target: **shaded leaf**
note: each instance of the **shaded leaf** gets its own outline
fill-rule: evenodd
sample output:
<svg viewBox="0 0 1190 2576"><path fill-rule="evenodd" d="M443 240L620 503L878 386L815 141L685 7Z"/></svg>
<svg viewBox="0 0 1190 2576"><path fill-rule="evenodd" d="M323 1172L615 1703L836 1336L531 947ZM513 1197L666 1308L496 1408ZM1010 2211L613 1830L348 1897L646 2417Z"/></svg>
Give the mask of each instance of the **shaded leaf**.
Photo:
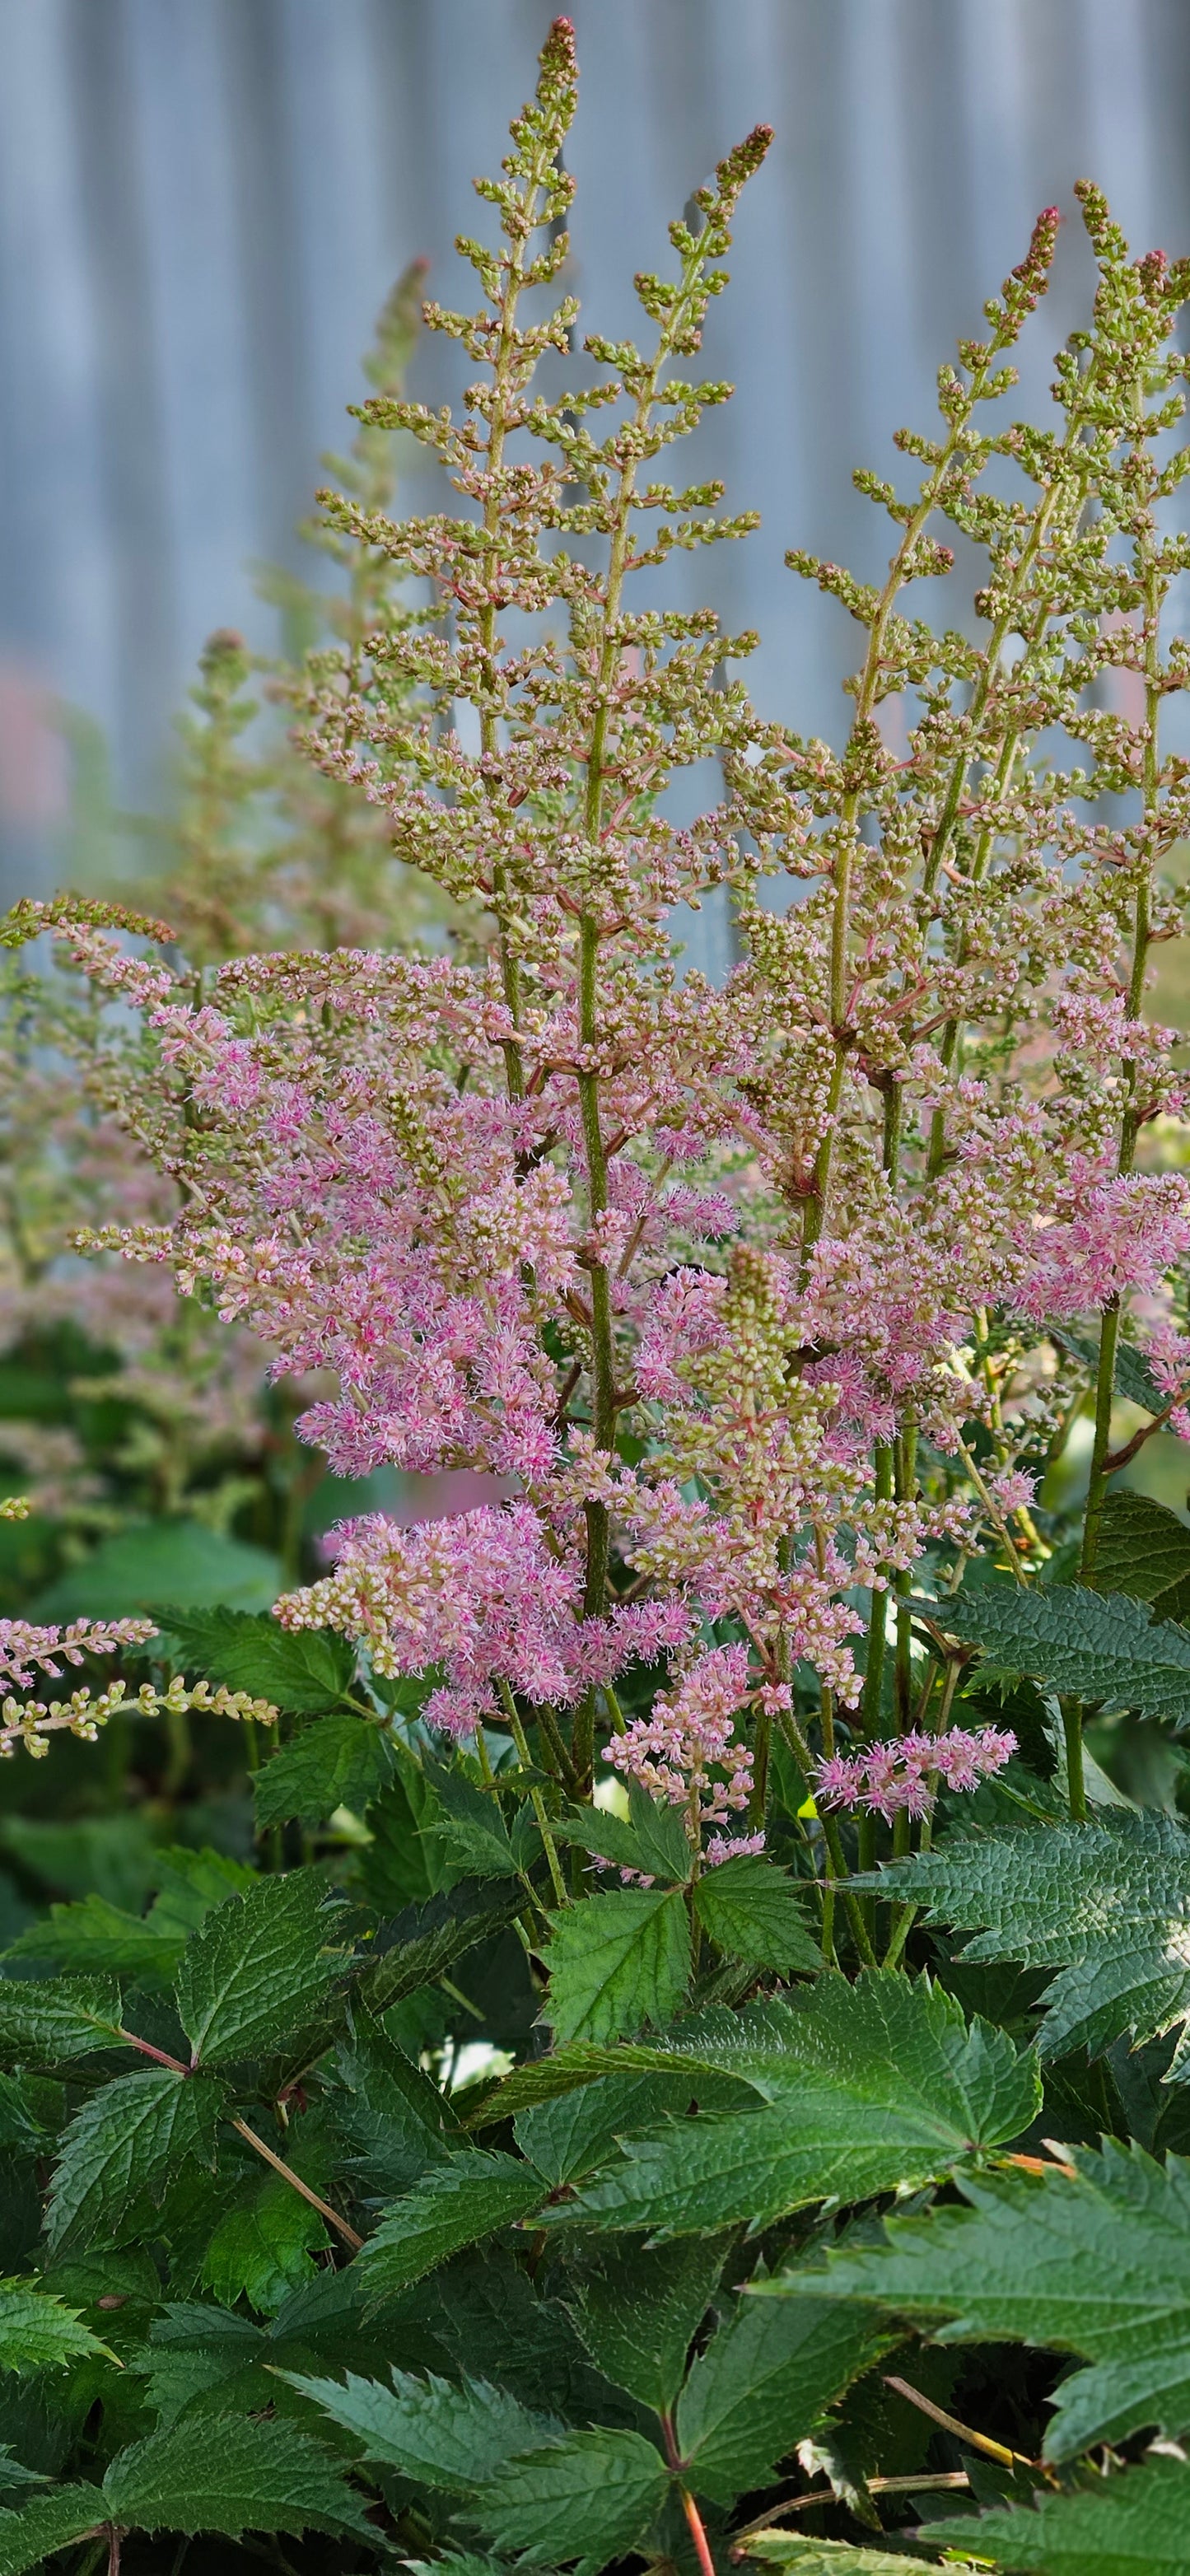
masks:
<svg viewBox="0 0 1190 2576"><path fill-rule="evenodd" d="M522 2151L553 2186L569 2182L603 2162L615 2140L656 2128L669 2115L678 2115L689 2108L692 2078L680 2068L659 2072L595 2074L582 2086L521 2111L515 2118L515 2136ZM726 2078L699 2081L700 2101L711 2100L726 2107L746 2093ZM494 2114L501 2112L506 2088L502 2087L490 2106Z"/></svg>
<svg viewBox="0 0 1190 2576"><path fill-rule="evenodd" d="M1082 1585L1055 1584L1024 1589L1008 1584L990 1583L966 1588L950 1602L912 1601L912 1609L980 1648L994 1671L1031 1677L1056 1691L1101 1704L1106 1713L1127 1710L1180 1724L1190 1719L1190 1634L1168 1620L1152 1619L1146 1606L1120 1593L1105 1594Z"/></svg>
<svg viewBox="0 0 1190 2576"><path fill-rule="evenodd" d="M433 1982L467 1952L509 1923L525 1899L519 1884L468 1881L455 1888L438 1892L423 1906L412 1906L381 1928L372 1947L372 1957L359 1982L371 2009L378 2013Z"/></svg>
<svg viewBox="0 0 1190 2576"><path fill-rule="evenodd" d="M329 2246L332 2240L318 2212L281 2177L266 2173L247 2199L238 2202L219 2219L203 2259L201 2282L219 2302L232 2307L241 2296L260 2312L277 2310L291 2291L312 2275L311 2254Z"/></svg>
<svg viewBox="0 0 1190 2576"><path fill-rule="evenodd" d="M282 1587L282 1567L277 1556L192 1520L158 1520L130 1527L103 1541L83 1562L64 1571L37 1597L36 1616L65 1621L80 1616L109 1617L161 1610L166 1603L179 1609L221 1603L249 1611L267 1610Z"/></svg>
<svg viewBox="0 0 1190 2576"><path fill-rule="evenodd" d="M762 2286L765 2294L792 2298L865 2300L927 2328L945 2342L985 2339L1029 2343L1079 2355L1095 2366L1068 2374L1057 2390L1046 2452L1055 2460L1071 2459L1095 2442L1120 2440L1150 2425L1176 2437L1190 2426L1190 2163L1172 2156L1162 2168L1140 2150L1107 2143L1102 2153L1072 2148L1073 2173L1055 2167L1038 2176L1017 2170L958 2178L969 2207L937 2209L927 2216L888 2219L882 2243L841 2249L828 2257L825 2271L805 2266Z"/></svg>
<svg viewBox="0 0 1190 2576"><path fill-rule="evenodd" d="M457 2122L445 2098L429 2078L401 2050L357 1998L350 2013L350 2038L340 2045L336 2064L346 2100L339 2122L354 2149L353 2160L364 2188L388 2195L414 2184L427 2165L444 2157L448 2132L458 2135Z"/></svg>
<svg viewBox="0 0 1190 2576"><path fill-rule="evenodd" d="M549 2018L561 2041L583 2038L604 2042L649 2023L661 2028L671 2017L683 1995L690 1973L690 1936L682 1892L627 1888L594 1896L551 1918Z"/></svg>
<svg viewBox="0 0 1190 2576"><path fill-rule="evenodd" d="M921 2576L922 2560L863 2546L855 2548L848 2544L822 2540L777 2527L756 2532L740 2548L744 2559L796 2570L799 2576ZM931 2540L937 2527L930 2525Z"/></svg>
<svg viewBox="0 0 1190 2576"><path fill-rule="evenodd" d="M94 2529L101 2522L107 2510L101 2489L86 2484L65 2485L28 2503L20 2512L0 2508L0 2576L25 2576L25 2572L41 2565L45 2557Z"/></svg>
<svg viewBox="0 0 1190 2576"><path fill-rule="evenodd" d="M1159 1617L1184 1623L1190 1604L1190 1529L1175 1513L1147 1495L1120 1488L1105 1496L1096 1552L1095 1573L1090 1579L1095 1590L1123 1593L1153 1605Z"/></svg>
<svg viewBox="0 0 1190 2576"><path fill-rule="evenodd" d="M294 1818L310 1827L327 1821L341 1805L361 1814L390 1781L395 1766L390 1739L382 1724L347 1712L325 1717L301 1730L262 1765L253 1782L256 1824L261 1829Z"/></svg>
<svg viewBox="0 0 1190 2576"><path fill-rule="evenodd" d="M112 1979L63 1977L33 1984L0 1978L0 2053L11 2059L49 2065L102 2050L118 2039L121 2026L121 2000L118 1988Z"/></svg>
<svg viewBox="0 0 1190 2576"><path fill-rule="evenodd" d="M719 2243L696 2240L658 2248L616 2252L581 2277L571 2302L575 2321L592 2360L612 2382L658 2412L671 2408L683 2380L690 2343L705 2314L722 2267L723 2249Z"/></svg>

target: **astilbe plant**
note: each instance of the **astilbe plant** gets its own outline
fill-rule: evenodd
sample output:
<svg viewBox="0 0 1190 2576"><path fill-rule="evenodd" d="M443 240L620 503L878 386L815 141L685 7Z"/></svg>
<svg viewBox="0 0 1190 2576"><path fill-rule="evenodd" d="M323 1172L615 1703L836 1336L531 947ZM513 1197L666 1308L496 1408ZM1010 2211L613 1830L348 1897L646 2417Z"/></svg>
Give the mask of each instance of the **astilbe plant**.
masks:
<svg viewBox="0 0 1190 2576"><path fill-rule="evenodd" d="M1095 189L1078 191L1098 274L1091 323L1059 354L1052 426L1003 425L1015 342L1045 289L1058 226L1052 210L940 387L937 434L899 438L922 472L915 499L861 476L897 531L883 586L796 557L865 632L844 749L760 721L733 671L753 641L663 603L667 557L752 527L718 517L719 485L662 482L668 451L729 388L687 377L764 129L730 154L671 233L671 276L638 278L648 346L575 338L576 306L540 301L564 268L574 39L558 20L470 260L480 312L426 311L476 369L458 419L381 393L361 415L439 457L459 506L399 524L357 490L323 507L402 599L318 674L300 728L316 776L371 803L396 858L491 927L487 943L419 957L371 946L239 954L195 977L66 903L51 924L96 993L95 1081L177 1200L173 1218L95 1228L93 1242L162 1271L325 1385L298 1426L342 1474L469 1467L491 1480L475 1509L408 1529L374 1513L339 1528L329 1569L261 1617L167 1615L145 1701L214 1690L240 1720L284 1721L254 1780L260 1865L171 1851L146 1917L92 1897L22 1931L0 1997L13 2157L57 2149L41 2237L36 2190L0 2352L59 2391L77 2476L0 2521L0 2564L155 2532L178 2533L302 2532L303 2568L377 2565L720 2568L740 2557L868 2576L948 2551L1009 2570L1188 2566L1187 2142L1189 1834L1178 1812L1135 1805L1084 1752L1087 1711L1159 1732L1176 1781L1190 1705L1190 1535L1117 1477L1157 1428L1190 1434L1181 1078L1173 1039L1144 1016L1154 946L1179 934L1190 771L1166 711L1190 676L1171 612L1190 544L1175 528L1185 266L1132 258ZM742 959L721 991L678 964L674 910L713 895L733 903ZM953 538L982 559L972 624L939 633L908 604L913 584L952 571ZM724 801L682 830L666 814L675 772L717 761ZM1062 1453L1090 1417L1086 1505L1071 1509Z"/></svg>

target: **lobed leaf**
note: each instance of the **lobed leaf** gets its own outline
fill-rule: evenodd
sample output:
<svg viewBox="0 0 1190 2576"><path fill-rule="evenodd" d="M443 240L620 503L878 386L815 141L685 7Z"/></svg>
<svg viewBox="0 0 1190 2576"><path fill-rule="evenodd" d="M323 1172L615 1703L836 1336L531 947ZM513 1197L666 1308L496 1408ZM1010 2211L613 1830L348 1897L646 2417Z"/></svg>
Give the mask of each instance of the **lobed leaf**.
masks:
<svg viewBox="0 0 1190 2576"><path fill-rule="evenodd" d="M336 2536L374 2537L361 2500L347 2485L341 2468L289 2422L221 2416L216 2440L209 2422L200 2417L187 2417L116 2455L105 2476L102 2495L106 2513L119 2524L151 2531L218 2532L237 2538L244 2529L297 2534L310 2528Z"/></svg>
<svg viewBox="0 0 1190 2576"><path fill-rule="evenodd" d="M692 2240L655 2248L613 2252L581 2277L571 2305L576 2325L593 2362L616 2385L658 2412L671 2408L684 2378L690 2343L704 2316L723 2266L723 2244L714 2241Z"/></svg>
<svg viewBox="0 0 1190 2576"><path fill-rule="evenodd" d="M27 2280L0 2280L0 2371L18 2372L54 2368L74 2358L104 2354L107 2349L82 2322L76 2311L56 2298L37 2291Z"/></svg>
<svg viewBox="0 0 1190 2576"><path fill-rule="evenodd" d="M285 2371L278 2374L360 2443L364 2456L426 2486L462 2494L481 2486L512 2455L564 2430L557 2420L531 2411L502 2389L468 2376L457 2386L431 2373L424 2378L393 2368L390 2385L348 2373L344 2383Z"/></svg>
<svg viewBox="0 0 1190 2576"><path fill-rule="evenodd" d="M323 1823L341 1806L360 1814L390 1782L395 1766L391 1741L382 1723L347 1712L322 1717L304 1728L263 1763L253 1783L255 1822L259 1830L294 1819L309 1827Z"/></svg>
<svg viewBox="0 0 1190 2576"><path fill-rule="evenodd" d="M666 2466L658 2451L636 2431L604 2429L568 2432L546 2446L507 2461L493 2470L476 2500L475 2512L499 2549L519 2552L524 2565L552 2566L560 2556L578 2561L576 2576L593 2576L611 2560L631 2551L641 2542L663 2507L669 2483Z"/></svg>
<svg viewBox="0 0 1190 2576"><path fill-rule="evenodd" d="M821 1951L807 1928L795 1886L785 1871L758 1854L738 1855L707 1872L696 1882L693 1892L694 1910L703 1929L724 1955L775 1971L782 1976L819 1974L824 1966Z"/></svg>
<svg viewBox="0 0 1190 2576"><path fill-rule="evenodd" d="M221 1607L159 1610L159 1625L165 1636L154 1643L156 1653L164 1643L179 1664L235 1691L244 1691L293 1714L320 1715L339 1708L352 1683L356 1660L355 1648L330 1630L283 1630L271 1615Z"/></svg>
<svg viewBox="0 0 1190 2576"><path fill-rule="evenodd" d="M765 2483L779 2462L810 2432L819 2414L875 2359L884 2341L862 2309L806 2301L798 2331L771 2333L754 2320L789 2313L781 2304L741 2298L692 2368L676 2409L678 2448L694 2489L725 2505L744 2489Z"/></svg>
<svg viewBox="0 0 1190 2576"><path fill-rule="evenodd" d="M952 1602L912 1600L912 1610L978 1647L994 1671L1029 1677L1057 1691L1101 1704L1106 1713L1128 1710L1181 1725L1190 1720L1190 1634L1168 1620L1154 1619L1143 1604L1121 1593L1105 1594L1082 1585L1053 1584L1023 1589L1008 1583L966 1587Z"/></svg>

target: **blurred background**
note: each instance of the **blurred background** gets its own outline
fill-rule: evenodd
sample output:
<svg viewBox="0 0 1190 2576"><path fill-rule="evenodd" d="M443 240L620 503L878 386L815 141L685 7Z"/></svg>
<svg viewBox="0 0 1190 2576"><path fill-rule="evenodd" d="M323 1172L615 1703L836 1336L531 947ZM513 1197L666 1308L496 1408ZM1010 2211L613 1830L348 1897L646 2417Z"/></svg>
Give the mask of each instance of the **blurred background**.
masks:
<svg viewBox="0 0 1190 2576"><path fill-rule="evenodd" d="M471 174L493 165L551 14L548 0L0 0L0 902L78 873L78 842L102 797L105 760L123 805L168 807L175 718L206 634L229 624L267 650L275 622L254 588L253 565L302 566L297 526L320 479L320 452L341 441L377 310L397 273L418 253L429 259L429 292L451 302L460 290L451 237L472 219ZM935 368L1024 249L1035 212L1088 173L1104 185L1137 247L1190 248L1190 11L1181 0L574 0L583 82L571 159L579 184L572 265L588 328L632 328L632 271L665 255L664 227L727 146L760 118L776 127L775 149L741 206L730 291L712 310L705 359L739 394L706 428L705 469L727 475L730 506L760 508L763 530L744 544L681 559L680 569L732 626L761 630L751 683L763 707L808 731L837 732L854 638L844 614L782 568L794 542L873 571L887 556L886 524L850 488L853 464L890 468L889 435L902 419L928 425ZM1074 321L1088 271L1076 220L1062 238L1054 289L1028 344L1027 392L1044 402L1050 349ZM435 403L456 389L462 364L452 344L424 337L412 359L410 391ZM428 498L416 453L406 483L406 507ZM695 935L713 967L717 925L708 916Z"/></svg>

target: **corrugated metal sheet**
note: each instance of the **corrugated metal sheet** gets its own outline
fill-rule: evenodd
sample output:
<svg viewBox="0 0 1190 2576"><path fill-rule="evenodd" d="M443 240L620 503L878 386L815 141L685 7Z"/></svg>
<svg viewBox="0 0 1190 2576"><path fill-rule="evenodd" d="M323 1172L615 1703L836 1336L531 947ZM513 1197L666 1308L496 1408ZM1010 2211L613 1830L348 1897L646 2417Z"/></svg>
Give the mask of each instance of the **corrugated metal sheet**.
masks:
<svg viewBox="0 0 1190 2576"><path fill-rule="evenodd" d="M294 558L292 531L358 382L356 360L390 279L414 252L430 255L432 292L454 296L453 230L471 220L470 175L493 165L551 13L546 0L0 0L0 648L8 678L30 671L103 722L125 793L150 797L159 786L170 718L203 635L218 622L267 633L246 569L253 557ZM707 468L727 473L732 503L762 509L762 534L694 561L689 576L733 624L761 628L756 694L807 729L834 730L851 643L845 619L781 568L785 546L799 541L870 569L887 553L881 522L849 488L852 463L885 464L895 424L929 415L934 368L1024 247L1033 213L1087 171L1100 179L1138 244L1190 249L1190 13L1183 0L575 0L584 88L570 162L578 177L577 265L589 323L614 331L632 325L631 272L665 253L664 226L722 150L760 117L776 126L776 147L739 216L732 291L713 311L705 358L740 389L706 436ZM1087 269L1073 225L1027 373L1043 394L1050 343L1069 327ZM435 401L458 384L457 353L438 341L418 353L415 389ZM23 736L0 708L0 744Z"/></svg>

